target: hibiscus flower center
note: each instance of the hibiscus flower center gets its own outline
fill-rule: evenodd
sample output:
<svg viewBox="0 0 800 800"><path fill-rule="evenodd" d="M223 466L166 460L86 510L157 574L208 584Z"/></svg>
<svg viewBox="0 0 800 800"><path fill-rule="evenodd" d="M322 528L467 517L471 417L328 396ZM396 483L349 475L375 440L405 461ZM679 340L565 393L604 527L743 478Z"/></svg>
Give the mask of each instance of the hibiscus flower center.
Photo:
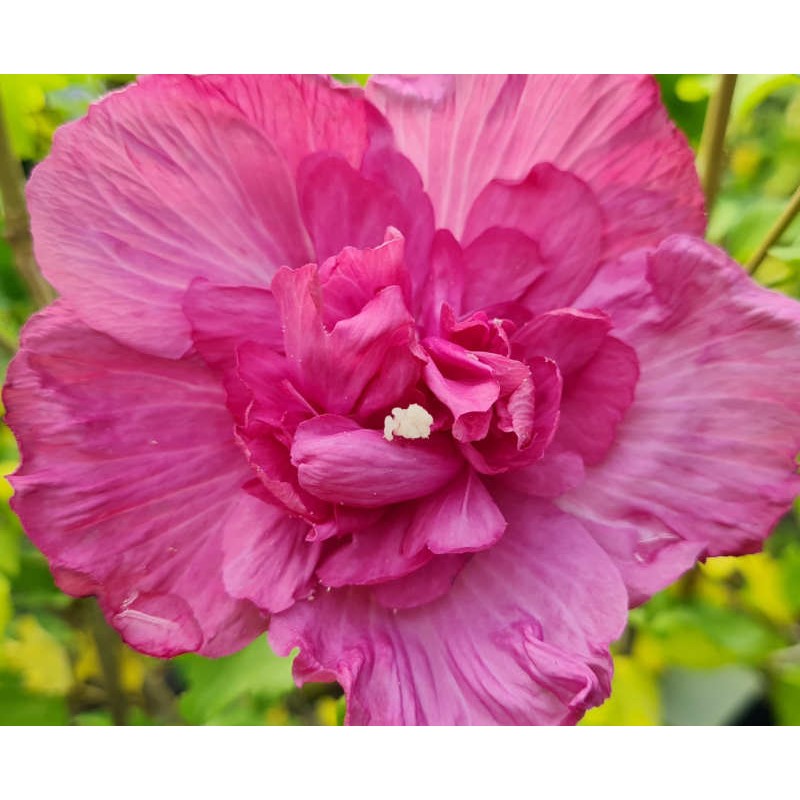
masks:
<svg viewBox="0 0 800 800"><path fill-rule="evenodd" d="M419 404L413 403L404 409L397 407L393 408L391 414L386 416L384 423L384 436L388 441L392 441L395 435L408 439L429 439L433 417Z"/></svg>

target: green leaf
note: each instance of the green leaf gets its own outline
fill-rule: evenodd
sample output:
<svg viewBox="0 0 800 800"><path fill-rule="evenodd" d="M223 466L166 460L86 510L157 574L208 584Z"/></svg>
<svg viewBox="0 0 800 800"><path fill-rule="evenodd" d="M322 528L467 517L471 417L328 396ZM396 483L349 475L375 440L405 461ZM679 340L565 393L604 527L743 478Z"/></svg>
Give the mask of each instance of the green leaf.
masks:
<svg viewBox="0 0 800 800"><path fill-rule="evenodd" d="M25 691L20 680L17 676L0 672L0 725L12 726L17 725L47 725L60 726L68 724L69 718L67 702L63 697L43 695Z"/></svg>
<svg viewBox="0 0 800 800"><path fill-rule="evenodd" d="M365 85L370 75L368 74L332 74L332 77L345 84L357 84L363 86Z"/></svg>
<svg viewBox="0 0 800 800"><path fill-rule="evenodd" d="M13 616L13 608L11 600L11 588L10 583L6 577L0 573L0 642L2 642L6 628Z"/></svg>
<svg viewBox="0 0 800 800"><path fill-rule="evenodd" d="M736 90L732 104L732 123L739 125L754 113L758 106L766 100L770 95L787 86L800 86L800 76L791 74L775 75L749 74L738 75Z"/></svg>
<svg viewBox="0 0 800 800"><path fill-rule="evenodd" d="M783 588L790 606L796 614L800 614L800 545L796 542L789 542L782 550L778 559L782 577Z"/></svg>
<svg viewBox="0 0 800 800"><path fill-rule="evenodd" d="M795 665L779 672L774 679L770 691L772 706L779 725L785 725L796 726L800 725L800 666Z"/></svg>
<svg viewBox="0 0 800 800"><path fill-rule="evenodd" d="M768 626L751 617L730 608L713 606L695 601L691 601L660 613L651 620L647 631L659 640L666 664L684 667L715 667L733 663L748 664L759 664L773 651L785 645L784 639Z"/></svg>
<svg viewBox="0 0 800 800"><path fill-rule="evenodd" d="M264 635L242 651L219 659L209 659L195 655L184 655L175 659L188 684L188 688L180 700L180 710L188 722L195 724L249 724L240 722L230 722L223 718L234 710L236 719L246 717L254 699L274 698L292 689L294 684L291 674L291 658L279 658L270 649ZM239 704L236 710L229 707Z"/></svg>

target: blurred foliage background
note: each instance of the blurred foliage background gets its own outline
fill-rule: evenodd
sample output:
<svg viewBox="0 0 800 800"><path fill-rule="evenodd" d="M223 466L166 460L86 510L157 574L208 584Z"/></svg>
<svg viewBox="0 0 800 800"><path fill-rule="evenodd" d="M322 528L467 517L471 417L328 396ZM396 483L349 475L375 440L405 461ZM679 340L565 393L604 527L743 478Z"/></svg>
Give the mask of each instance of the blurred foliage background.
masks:
<svg viewBox="0 0 800 800"><path fill-rule="evenodd" d="M0 725L164 725L232 725L341 724L345 710L340 688L334 685L293 686L290 660L273 656L263 637L237 654L216 661L188 654L169 661L147 658L126 647L104 621L93 599L74 600L55 588L45 560L27 540L8 504L12 488L0 479ZM587 714L582 725L697 725L800 724L800 504L778 524L763 553L737 558L712 558L631 614L628 630L615 647L615 675L611 700ZM745 264L752 256L800 183L800 75L748 75L738 76L726 135L721 186L711 214L708 237ZM131 75L0 75L0 106L12 153L27 174L47 154L55 127L86 112L89 102L135 78ZM3 210L0 203L0 373L15 351L20 327L36 308L5 240ZM701 147L704 119L719 76L703 75L658 75L667 109L695 149ZM800 217L792 223L754 273L763 285L800 298ZM13 437L4 425L0 429L0 476L14 471L18 456ZM364 83L366 75L338 75L339 80Z"/></svg>

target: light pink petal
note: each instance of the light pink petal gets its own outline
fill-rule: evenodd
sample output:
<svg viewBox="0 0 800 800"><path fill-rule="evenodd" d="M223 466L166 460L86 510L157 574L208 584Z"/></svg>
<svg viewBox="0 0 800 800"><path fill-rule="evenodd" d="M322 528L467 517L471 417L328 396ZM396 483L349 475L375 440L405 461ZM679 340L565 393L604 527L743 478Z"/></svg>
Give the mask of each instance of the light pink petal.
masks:
<svg viewBox="0 0 800 800"><path fill-rule="evenodd" d="M397 437L391 442L385 439L382 431L361 428L351 420L333 415L323 415L303 423L298 427L291 453L292 463L297 467L300 485L315 496L327 501L366 508L372 508L413 499L432 493L449 482L460 469L460 460L446 436L433 434L429 440L407 440Z"/></svg>
<svg viewBox="0 0 800 800"><path fill-rule="evenodd" d="M520 182L494 180L478 196L469 214L463 240L468 246L464 257L477 247L490 231L500 226L518 231L519 242L507 253L488 251L477 265L482 269L470 273L472 280L485 282L489 287L483 291L490 293L498 283L509 290L504 297L499 292L496 301L519 301L532 311L539 313L570 304L588 284L598 265L603 247L603 217L592 192L583 181L548 164L539 164ZM476 262L477 257L468 257L468 263Z"/></svg>
<svg viewBox="0 0 800 800"><path fill-rule="evenodd" d="M347 694L349 724L554 724L575 722L588 707L602 702L609 692L611 667L607 646L621 633L626 617L626 596L619 574L610 559L576 521L545 504L516 495L504 495L500 504L510 526L498 545L471 557L447 594L420 608L389 610L373 599L368 589L335 590L318 595L312 603L299 603L271 620L270 640L281 655L300 647L294 670L297 681L338 679Z"/></svg>
<svg viewBox="0 0 800 800"><path fill-rule="evenodd" d="M232 421L225 407L224 393L200 358L176 361L139 354L84 326L61 302L32 318L24 332L21 350L11 366L5 396L9 423L21 443L23 462L13 480L15 496L12 502L32 540L47 556L53 566L83 575L97 590L109 620L131 644L153 655L170 656L187 649L218 656L242 646L264 628L267 622L248 601L236 600L225 591L221 575L224 535L242 524L243 483L251 473L233 438Z"/></svg>
<svg viewBox="0 0 800 800"><path fill-rule="evenodd" d="M191 325L193 342L199 353L210 366L219 369L229 368L234 365L237 346L246 342L253 342L272 351L281 352L283 347L283 339L277 305L269 289L243 286L222 286L213 284L204 279L195 279L190 285L183 300L183 310Z"/></svg>
<svg viewBox="0 0 800 800"><path fill-rule="evenodd" d="M192 78L149 79L109 96L91 108L87 117L58 129L51 154L35 171L27 189L37 258L46 276L86 322L128 344L160 355L179 356L191 345L189 325L181 310L183 292L196 276L218 283L265 286L280 265L298 266L311 260L310 244L300 218L293 178L281 153L232 104L210 93Z"/></svg>
<svg viewBox="0 0 800 800"><path fill-rule="evenodd" d="M294 175L301 161L312 152L338 153L354 168L360 167L365 154L371 148L384 149L391 140L391 132L386 122L371 104L367 102L360 87L339 85L327 76L303 75L213 75L194 78L210 95L217 95L233 105L270 140L285 159Z"/></svg>
<svg viewBox="0 0 800 800"><path fill-rule="evenodd" d="M660 99L657 83L650 77L594 75L542 76L460 75L405 79L393 77L371 79L366 94L391 122L398 147L416 166L435 208L437 225L462 235L472 203L492 180L522 181L534 165L547 162L582 179L595 193L606 220L605 259L640 245L655 244L674 231L701 235L705 226L703 199L694 167L694 156L685 140L670 121Z"/></svg>
<svg viewBox="0 0 800 800"><path fill-rule="evenodd" d="M794 458L800 446L800 376L792 367L800 356L800 314L794 301L755 286L742 269L714 247L687 237L671 237L652 253L639 253L607 275L622 274L626 279L592 288L593 301L601 301L615 323L615 331L635 349L642 367L635 400L618 429L615 444L604 462L589 470L582 486L559 499L559 505L595 524L598 540L614 555L623 550L636 600L662 587L689 565L695 548L681 546L682 539L712 555L751 552L759 547L779 517L789 508L800 487ZM636 313L617 315L626 297L635 300ZM638 270L640 287L636 290L631 276Z"/></svg>

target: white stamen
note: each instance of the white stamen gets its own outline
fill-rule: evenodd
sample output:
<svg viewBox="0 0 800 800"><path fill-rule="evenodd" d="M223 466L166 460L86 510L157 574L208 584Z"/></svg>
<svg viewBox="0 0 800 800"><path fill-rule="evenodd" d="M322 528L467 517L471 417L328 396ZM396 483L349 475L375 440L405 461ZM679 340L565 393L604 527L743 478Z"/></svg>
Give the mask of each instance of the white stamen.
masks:
<svg viewBox="0 0 800 800"><path fill-rule="evenodd" d="M404 409L397 407L393 408L391 415L386 415L384 423L384 436L388 441L392 441L395 435L408 439L429 438L431 427L433 423L433 417L421 406L415 403Z"/></svg>

